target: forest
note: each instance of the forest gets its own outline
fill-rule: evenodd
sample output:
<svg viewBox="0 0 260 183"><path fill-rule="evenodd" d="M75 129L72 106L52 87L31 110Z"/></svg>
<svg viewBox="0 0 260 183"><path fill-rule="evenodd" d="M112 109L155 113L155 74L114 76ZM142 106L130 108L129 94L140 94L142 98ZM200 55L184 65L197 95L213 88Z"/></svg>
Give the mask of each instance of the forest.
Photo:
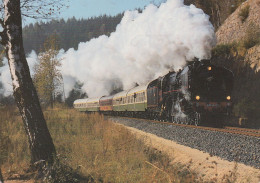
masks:
<svg viewBox="0 0 260 183"><path fill-rule="evenodd" d="M120 22L123 14L119 14L115 16L110 16L104 15L97 17L92 17L88 19L82 19L78 20L74 17L70 18L66 21L63 19L57 20L53 20L49 22L41 22L33 24L26 25L23 29L23 36L25 52L29 53L34 49L38 54L41 50L44 42L51 34L56 34L59 44L60 49L64 49L65 51L71 48L77 49L78 44L81 42L86 42L101 35L105 35L109 36L111 32L114 32L116 27Z"/></svg>

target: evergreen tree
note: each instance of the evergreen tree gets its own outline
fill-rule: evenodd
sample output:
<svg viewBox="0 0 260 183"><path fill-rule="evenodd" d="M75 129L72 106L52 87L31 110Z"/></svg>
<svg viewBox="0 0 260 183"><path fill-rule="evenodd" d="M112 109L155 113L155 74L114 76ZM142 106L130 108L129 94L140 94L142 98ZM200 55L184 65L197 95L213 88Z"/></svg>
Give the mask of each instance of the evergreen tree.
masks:
<svg viewBox="0 0 260 183"><path fill-rule="evenodd" d="M78 20L74 17L70 18L66 21L64 19L56 20L52 20L48 22L41 22L33 24L30 24L24 27L23 30L24 45L26 53L30 53L33 49L38 53L39 53L44 42L48 37L48 35L56 34L60 41L59 47L65 50L65 51L71 48L77 49L79 42L86 42L93 38L97 38L101 35L110 35L110 33L115 31L116 27L120 22L123 14L119 14L115 16L107 16L105 15L97 17L86 19L82 19Z"/></svg>

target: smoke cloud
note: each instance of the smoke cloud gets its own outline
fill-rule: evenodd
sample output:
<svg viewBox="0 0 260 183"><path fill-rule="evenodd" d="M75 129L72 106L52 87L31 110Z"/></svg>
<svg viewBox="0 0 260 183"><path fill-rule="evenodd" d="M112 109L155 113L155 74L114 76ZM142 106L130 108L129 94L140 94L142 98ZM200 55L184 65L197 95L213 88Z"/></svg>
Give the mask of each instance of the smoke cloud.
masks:
<svg viewBox="0 0 260 183"><path fill-rule="evenodd" d="M0 88L0 94L3 94L5 96L12 95L13 91L13 89L11 77L9 68L7 59L5 57L3 60L4 67L0 67L0 82L2 83L3 87L4 88ZM30 69L30 73L33 75L34 74L33 69L34 66L37 61L37 55L33 50L30 55L27 57L27 61Z"/></svg>
<svg viewBox="0 0 260 183"><path fill-rule="evenodd" d="M153 79L166 73L170 70L176 70L182 68L188 60L192 60L195 56L200 59L210 58L210 52L215 43L215 38L214 29L207 16L202 10L197 8L193 5L187 6L183 4L183 0L169 0L165 3L161 4L159 8L154 5L150 5L145 8L141 14L136 11L126 11L120 24L117 26L116 31L109 36L101 36L88 42L79 44L78 50L70 49L66 52L60 50L60 57L63 57L61 71L63 75L66 94L68 97L68 92L72 89L76 81L84 83L83 88L87 93L89 97L93 97L107 95L114 87L122 84L124 89L128 89L134 86L135 83L144 84ZM6 79L1 76L1 80Z"/></svg>

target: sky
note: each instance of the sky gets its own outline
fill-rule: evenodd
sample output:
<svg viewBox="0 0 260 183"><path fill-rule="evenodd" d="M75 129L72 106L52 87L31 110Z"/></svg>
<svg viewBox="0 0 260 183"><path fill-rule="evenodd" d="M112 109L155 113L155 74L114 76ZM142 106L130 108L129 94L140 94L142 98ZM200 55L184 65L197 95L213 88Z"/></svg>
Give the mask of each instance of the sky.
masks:
<svg viewBox="0 0 260 183"><path fill-rule="evenodd" d="M104 14L111 15L115 15L126 10L132 10L136 8L142 8L147 5L151 3L157 3L161 1L159 0L70 0L69 4L69 8L61 14L63 17L68 18L74 16L78 18L84 18L94 16L98 16Z"/></svg>
<svg viewBox="0 0 260 183"><path fill-rule="evenodd" d="M66 20L73 17L73 16L78 19L83 18L87 19L88 18L106 14L106 15L110 15L112 16L126 11L127 10L133 10L137 8L141 8L142 9L146 6L152 3L153 4L157 5L166 0L69 0L69 2L65 5L68 5L68 8L64 8L63 10L57 18L59 18L57 19L63 18ZM24 22L24 26L30 23L34 23L36 20L31 19L27 18Z"/></svg>

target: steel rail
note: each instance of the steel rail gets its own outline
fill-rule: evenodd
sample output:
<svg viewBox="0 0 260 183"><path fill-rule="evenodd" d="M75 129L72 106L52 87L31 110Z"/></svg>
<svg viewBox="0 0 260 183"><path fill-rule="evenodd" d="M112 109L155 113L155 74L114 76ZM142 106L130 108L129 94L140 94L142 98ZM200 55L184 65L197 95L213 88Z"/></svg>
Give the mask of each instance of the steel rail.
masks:
<svg viewBox="0 0 260 183"><path fill-rule="evenodd" d="M234 134L243 135L256 137L260 137L260 130L254 129L241 128L235 127L229 127L227 126L223 128L216 128L212 127L198 126L184 124L180 124L168 122L165 122L148 119L136 118L129 117L115 116L118 117L128 119L133 119L143 121L156 123L168 125L182 126L183 127L193 128L206 130L213 131L221 132Z"/></svg>

